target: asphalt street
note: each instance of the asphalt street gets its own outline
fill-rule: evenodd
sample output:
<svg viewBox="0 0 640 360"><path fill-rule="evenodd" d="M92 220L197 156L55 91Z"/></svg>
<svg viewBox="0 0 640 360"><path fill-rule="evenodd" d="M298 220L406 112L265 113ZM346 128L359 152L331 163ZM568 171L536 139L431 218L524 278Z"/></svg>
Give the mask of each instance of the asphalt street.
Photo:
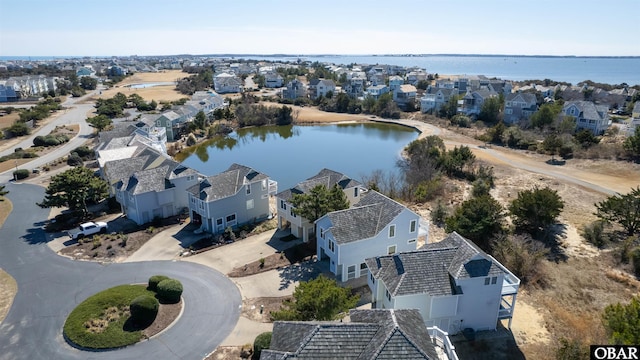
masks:
<svg viewBox="0 0 640 360"><path fill-rule="evenodd" d="M0 231L0 267L14 277L18 284L18 291L11 309L4 321L0 325L0 360L31 359L201 359L219 345L230 334L237 322L240 314L241 296L236 286L222 274L205 266L188 262L152 261L103 265L98 263L75 261L57 255L46 246L47 237L42 228L49 213L49 209L41 209L34 204L43 199L44 188L34 185L9 183L5 188L11 192L6 196L13 202L13 210ZM112 286L130 283L145 283L150 276L156 274L163 274L180 280L184 286L184 312L177 322L166 331L151 339L122 349L100 352L88 352L73 348L63 339L62 328L68 314L81 302L89 296Z"/></svg>

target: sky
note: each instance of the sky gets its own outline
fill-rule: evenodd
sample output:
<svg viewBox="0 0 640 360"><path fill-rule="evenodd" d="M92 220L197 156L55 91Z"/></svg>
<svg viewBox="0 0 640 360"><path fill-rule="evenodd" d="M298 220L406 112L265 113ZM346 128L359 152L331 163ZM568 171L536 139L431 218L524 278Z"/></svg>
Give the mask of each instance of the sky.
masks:
<svg viewBox="0 0 640 360"><path fill-rule="evenodd" d="M298 0L107 0L0 0L0 56L109 56L194 54L294 54L298 55L331 54L361 55L374 54L493 54L526 55L626 56L640 56L640 0L395 0L391 1L331 0L312 1Z"/></svg>

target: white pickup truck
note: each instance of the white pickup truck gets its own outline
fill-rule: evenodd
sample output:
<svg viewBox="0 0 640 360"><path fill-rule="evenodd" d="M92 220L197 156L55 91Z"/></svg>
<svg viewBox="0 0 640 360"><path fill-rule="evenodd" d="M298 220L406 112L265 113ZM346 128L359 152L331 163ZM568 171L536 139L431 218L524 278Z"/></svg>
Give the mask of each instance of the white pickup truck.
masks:
<svg viewBox="0 0 640 360"><path fill-rule="evenodd" d="M82 224L81 224L76 228L68 231L68 235L73 239L78 239L98 233L107 233L107 223L103 222L87 222Z"/></svg>

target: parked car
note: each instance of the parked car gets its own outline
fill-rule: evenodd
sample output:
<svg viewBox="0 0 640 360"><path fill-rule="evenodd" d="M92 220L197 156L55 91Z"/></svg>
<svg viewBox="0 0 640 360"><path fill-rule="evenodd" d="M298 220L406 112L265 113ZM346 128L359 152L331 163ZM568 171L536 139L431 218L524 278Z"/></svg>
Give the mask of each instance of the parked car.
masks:
<svg viewBox="0 0 640 360"><path fill-rule="evenodd" d="M98 233L106 233L108 229L106 222L85 222L87 223L80 224L77 228L69 230L68 233L71 239L80 239L84 237Z"/></svg>

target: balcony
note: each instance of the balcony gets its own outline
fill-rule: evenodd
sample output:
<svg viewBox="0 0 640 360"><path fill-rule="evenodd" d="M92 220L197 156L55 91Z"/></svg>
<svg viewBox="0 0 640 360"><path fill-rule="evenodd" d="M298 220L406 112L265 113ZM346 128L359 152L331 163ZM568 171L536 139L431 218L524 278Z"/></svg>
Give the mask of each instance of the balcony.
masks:
<svg viewBox="0 0 640 360"><path fill-rule="evenodd" d="M439 360L457 360L459 359L455 350L455 346L451 342L449 338L448 333L443 331L437 327L427 327L428 332L439 356Z"/></svg>
<svg viewBox="0 0 640 360"><path fill-rule="evenodd" d="M275 195L277 192L277 181L271 180L269 178L268 185L268 194L271 195Z"/></svg>

